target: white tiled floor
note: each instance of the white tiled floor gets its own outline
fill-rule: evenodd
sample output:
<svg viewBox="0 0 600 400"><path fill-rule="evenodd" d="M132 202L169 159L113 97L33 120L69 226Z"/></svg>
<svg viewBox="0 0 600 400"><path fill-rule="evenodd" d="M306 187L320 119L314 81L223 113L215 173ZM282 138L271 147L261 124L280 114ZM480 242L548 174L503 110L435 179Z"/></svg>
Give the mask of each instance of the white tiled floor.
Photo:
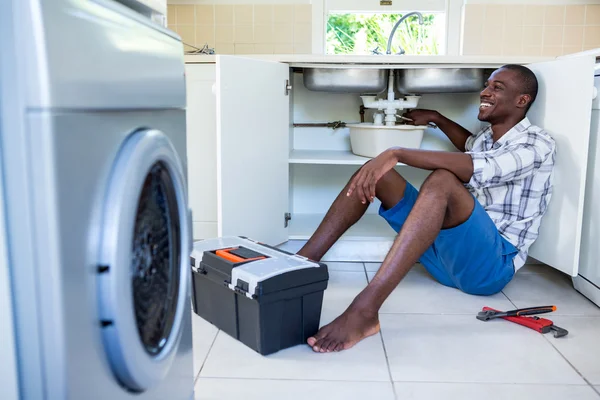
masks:
<svg viewBox="0 0 600 400"><path fill-rule="evenodd" d="M552 400L575 399L600 399L600 309L574 290L568 277L545 267L529 266L519 272L503 293L489 297L470 296L435 283L424 269L417 265L387 300L380 313L381 333L367 339L348 351L329 354L318 354L302 345L263 357L194 315L194 353L195 369L198 376L195 387L196 399L400 399L538 399ZM326 324L342 312L375 273L380 264L327 262L330 272L329 288L325 292L321 324ZM484 306L506 309L552 304L557 306L557 312L545 316L569 331L569 335L558 339L503 320L481 322L474 315Z"/></svg>

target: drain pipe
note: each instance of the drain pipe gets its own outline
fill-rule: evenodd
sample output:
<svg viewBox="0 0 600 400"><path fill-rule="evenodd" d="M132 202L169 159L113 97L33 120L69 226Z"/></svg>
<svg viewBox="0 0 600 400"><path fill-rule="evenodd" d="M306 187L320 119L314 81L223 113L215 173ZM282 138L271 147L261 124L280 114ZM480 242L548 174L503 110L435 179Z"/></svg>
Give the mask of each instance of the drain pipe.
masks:
<svg viewBox="0 0 600 400"><path fill-rule="evenodd" d="M388 90L388 99L389 101L393 101L395 96L394 91L394 76L393 71L391 68L389 71Z"/></svg>
<svg viewBox="0 0 600 400"><path fill-rule="evenodd" d="M388 126L392 126L396 124L396 109L391 107L392 103L395 99L394 88L394 76L393 69L389 69L388 92L388 101L390 102L388 106L385 110L385 124Z"/></svg>

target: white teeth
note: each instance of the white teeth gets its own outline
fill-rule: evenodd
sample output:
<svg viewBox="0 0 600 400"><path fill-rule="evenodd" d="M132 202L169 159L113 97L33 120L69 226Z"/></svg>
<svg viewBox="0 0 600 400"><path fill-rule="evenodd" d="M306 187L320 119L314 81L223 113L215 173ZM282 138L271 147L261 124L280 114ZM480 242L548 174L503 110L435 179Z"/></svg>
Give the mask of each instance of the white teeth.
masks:
<svg viewBox="0 0 600 400"><path fill-rule="evenodd" d="M493 105L489 103L482 102L480 105L480 108L485 108L490 107Z"/></svg>

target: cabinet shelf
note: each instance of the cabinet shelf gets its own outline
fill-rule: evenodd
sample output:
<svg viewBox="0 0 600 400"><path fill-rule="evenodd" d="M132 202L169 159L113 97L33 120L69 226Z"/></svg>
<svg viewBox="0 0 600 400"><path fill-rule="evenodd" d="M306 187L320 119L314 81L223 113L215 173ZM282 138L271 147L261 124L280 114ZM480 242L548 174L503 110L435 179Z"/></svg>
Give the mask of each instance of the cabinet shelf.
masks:
<svg viewBox="0 0 600 400"><path fill-rule="evenodd" d="M396 233L383 218L376 214L365 214L362 218L343 235L341 239L360 240L373 240L377 238L386 239L393 239L396 235ZM306 240L314 233L324 218L324 214L293 214L289 227L289 239L296 240Z"/></svg>
<svg viewBox="0 0 600 400"><path fill-rule="evenodd" d="M372 158L359 156L354 154L350 151L336 150L291 150L289 156L289 164L314 164L337 165L363 165ZM405 165L404 163L398 163L398 165Z"/></svg>

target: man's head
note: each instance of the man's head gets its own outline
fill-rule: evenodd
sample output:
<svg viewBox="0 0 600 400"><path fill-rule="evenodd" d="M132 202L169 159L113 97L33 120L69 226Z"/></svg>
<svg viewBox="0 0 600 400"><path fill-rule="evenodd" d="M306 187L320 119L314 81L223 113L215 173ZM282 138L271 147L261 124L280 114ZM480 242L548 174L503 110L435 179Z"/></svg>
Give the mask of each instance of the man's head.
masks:
<svg viewBox="0 0 600 400"><path fill-rule="evenodd" d="M529 69L523 66L510 64L503 66L492 73L480 95L481 102L478 116L479 120L494 123L499 123L508 118L524 118L531 105L537 96L538 84L535 74Z"/></svg>

